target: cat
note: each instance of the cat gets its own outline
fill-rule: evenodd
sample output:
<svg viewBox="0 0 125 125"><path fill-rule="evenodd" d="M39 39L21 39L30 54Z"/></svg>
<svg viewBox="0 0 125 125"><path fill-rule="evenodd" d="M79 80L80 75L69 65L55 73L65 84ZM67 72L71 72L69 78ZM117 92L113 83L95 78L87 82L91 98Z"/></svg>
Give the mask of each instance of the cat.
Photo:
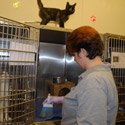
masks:
<svg viewBox="0 0 125 125"><path fill-rule="evenodd" d="M46 25L51 21L53 21L58 22L59 26L64 28L64 24L69 18L69 16L75 12L75 8L76 4L75 2L73 5L68 4L70 3L68 2L67 1L66 8L63 10L56 8L48 8L44 7L42 2L40 1L42 0L37 0L37 3L39 7L39 15L42 20L40 24L42 25Z"/></svg>

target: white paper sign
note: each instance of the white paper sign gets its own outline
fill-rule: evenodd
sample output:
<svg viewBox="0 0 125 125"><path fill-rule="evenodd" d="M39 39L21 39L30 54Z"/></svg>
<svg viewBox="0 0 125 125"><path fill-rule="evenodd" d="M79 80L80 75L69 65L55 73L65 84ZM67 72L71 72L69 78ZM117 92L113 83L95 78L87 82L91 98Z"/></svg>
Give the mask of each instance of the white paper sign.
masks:
<svg viewBox="0 0 125 125"><path fill-rule="evenodd" d="M111 59L111 68L125 68L125 53L119 52L112 52L111 56L112 54Z"/></svg>
<svg viewBox="0 0 125 125"><path fill-rule="evenodd" d="M35 60L35 52L34 54L35 50L35 46L33 45L28 44L20 43L16 41L11 41L10 44L10 49L14 50L18 50L16 51L10 51L10 61L15 61L15 62L11 62L8 64L13 65L34 65L34 63L30 63ZM24 51L25 52L20 52L20 51ZM22 62L19 62L20 60ZM29 53L32 52L34 53ZM16 62L17 60L18 62Z"/></svg>

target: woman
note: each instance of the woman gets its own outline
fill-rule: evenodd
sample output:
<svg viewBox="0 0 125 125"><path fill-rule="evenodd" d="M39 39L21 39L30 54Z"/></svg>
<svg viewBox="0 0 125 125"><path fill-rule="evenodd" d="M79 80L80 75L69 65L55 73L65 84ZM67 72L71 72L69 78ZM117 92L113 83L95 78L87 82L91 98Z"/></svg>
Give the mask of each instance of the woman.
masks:
<svg viewBox="0 0 125 125"><path fill-rule="evenodd" d="M115 125L116 115L117 115L118 103L118 97L116 88L112 73L109 64L104 64L101 59L102 53L103 55L104 46L99 34L95 29L89 26L83 26L74 30L69 36L67 40L66 45L67 52L70 56L74 56L74 60L85 70L79 77L78 84L74 87L71 90L68 94L64 97L51 96L51 97L50 101L45 100L44 103L63 103L62 110L62 116L61 125Z"/></svg>

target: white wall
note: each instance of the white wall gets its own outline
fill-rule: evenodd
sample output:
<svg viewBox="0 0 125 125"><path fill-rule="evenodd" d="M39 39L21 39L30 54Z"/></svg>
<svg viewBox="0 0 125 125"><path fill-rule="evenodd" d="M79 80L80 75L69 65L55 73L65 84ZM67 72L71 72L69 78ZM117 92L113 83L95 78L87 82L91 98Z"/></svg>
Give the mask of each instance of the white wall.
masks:
<svg viewBox="0 0 125 125"><path fill-rule="evenodd" d="M48 7L52 7L57 8L64 9L67 1L69 1L71 5L72 4L77 3L76 8L76 10L74 14L70 16L69 20L66 22L65 27L66 28L70 29L74 29L80 26L85 25L89 25L94 27L101 33L110 33L114 34L125 35L125 14L124 16L125 8L125 0L42 0L44 6ZM17 21L24 22L28 22L33 21L33 22L41 20L38 15L38 11L37 1L35 0L0 0L1 1L0 6L0 16L1 16L12 19ZM19 1L20 3L20 7L16 8L13 7L13 3ZM93 15L96 16L96 21L94 22L92 22L90 17ZM48 24L48 26L54 26L56 25Z"/></svg>

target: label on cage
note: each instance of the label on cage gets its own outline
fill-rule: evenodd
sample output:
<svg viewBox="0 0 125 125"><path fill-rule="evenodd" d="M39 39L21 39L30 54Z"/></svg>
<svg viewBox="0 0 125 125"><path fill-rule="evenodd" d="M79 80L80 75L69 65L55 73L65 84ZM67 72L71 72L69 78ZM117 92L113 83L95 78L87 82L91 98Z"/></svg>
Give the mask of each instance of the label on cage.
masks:
<svg viewBox="0 0 125 125"><path fill-rule="evenodd" d="M117 52L112 52L111 57L111 68L125 68L125 53Z"/></svg>
<svg viewBox="0 0 125 125"><path fill-rule="evenodd" d="M35 58L35 53L31 53L34 52L34 46L29 44L23 43L18 42L20 41L11 41L10 44L10 49L14 50L16 51L10 51L10 63L8 64L13 65L33 65L35 64L31 62L34 62Z"/></svg>

